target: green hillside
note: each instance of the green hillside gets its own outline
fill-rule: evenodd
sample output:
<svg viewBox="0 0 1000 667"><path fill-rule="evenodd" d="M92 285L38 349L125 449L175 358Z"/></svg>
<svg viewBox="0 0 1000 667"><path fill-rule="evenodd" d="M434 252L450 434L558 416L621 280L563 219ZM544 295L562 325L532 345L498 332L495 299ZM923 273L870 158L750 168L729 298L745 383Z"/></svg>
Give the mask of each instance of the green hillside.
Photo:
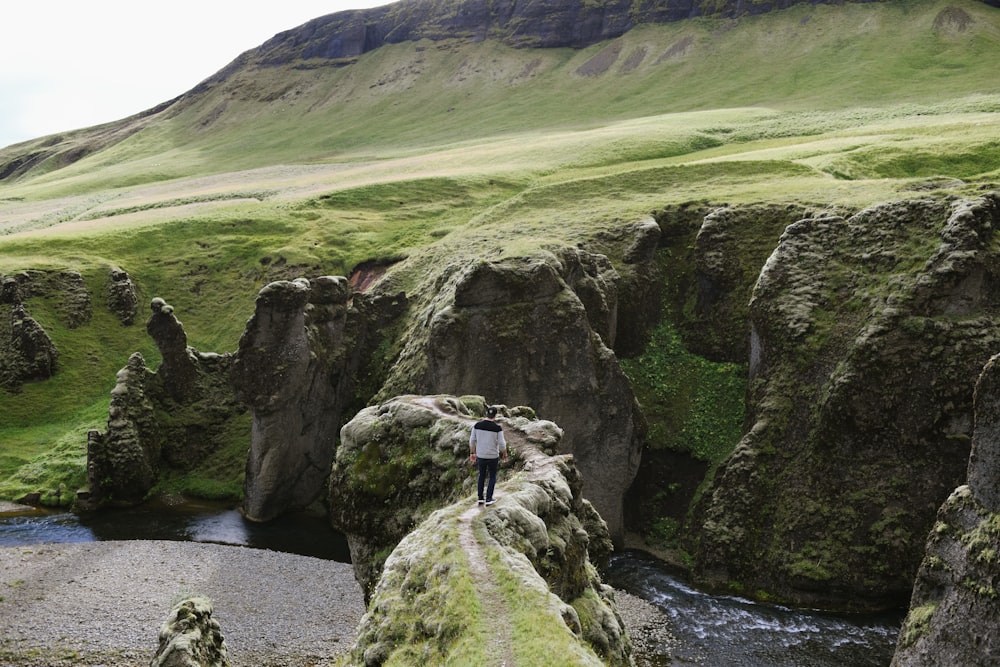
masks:
<svg viewBox="0 0 1000 667"><path fill-rule="evenodd" d="M29 299L28 311L49 332L61 354L56 378L0 395L0 499L62 487L59 503L84 482L86 429L103 428L116 372L136 350L155 368L158 356L142 325L150 297L161 296L174 306L193 346L204 351L234 351L259 289L269 281L306 274L347 274L362 261L413 258L399 280L417 279L423 262L479 254L492 243L508 254L552 240L575 241L667 205L691 201L719 203L796 202L815 207L859 207L939 189L963 195L997 187L1000 178L1000 9L966 0L806 6L740 20L702 19L636 28L621 38L585 49L517 50L491 42L427 41L386 46L347 64L311 60L277 68L248 62L224 83L205 84L162 109L103 126L0 149L0 165L46 149L53 155L22 175L0 181L0 275L37 267L77 269L97 294L110 266L127 270L142 290L140 323L126 328L98 313L86 326L69 330L46 299ZM81 160L70 157L104 146Z"/></svg>

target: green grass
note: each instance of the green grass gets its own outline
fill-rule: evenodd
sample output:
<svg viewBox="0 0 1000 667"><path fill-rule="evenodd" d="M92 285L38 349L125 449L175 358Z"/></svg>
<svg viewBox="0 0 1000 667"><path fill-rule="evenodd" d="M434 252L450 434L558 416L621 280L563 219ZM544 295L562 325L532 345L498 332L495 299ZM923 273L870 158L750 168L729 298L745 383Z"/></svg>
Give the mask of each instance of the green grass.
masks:
<svg viewBox="0 0 1000 667"><path fill-rule="evenodd" d="M622 360L622 366L628 375L644 413L649 421L648 445L654 449L665 449L690 453L693 457L711 464L720 462L730 454L742 435L746 381L746 368L740 364L711 362L686 350L673 324L665 318L654 332L646 351L640 357Z"/></svg>
<svg viewBox="0 0 1000 667"><path fill-rule="evenodd" d="M490 569L498 583L503 602L510 616L509 638L516 664L528 667L551 667L571 665L590 665L601 664L596 655L579 640L564 623L556 619L558 611L553 601L553 595L544 587L525 586L525 580L534 576L519 575L511 570L511 555L504 557L494 548L489 548L486 558ZM523 568L532 569L527 560L518 560Z"/></svg>

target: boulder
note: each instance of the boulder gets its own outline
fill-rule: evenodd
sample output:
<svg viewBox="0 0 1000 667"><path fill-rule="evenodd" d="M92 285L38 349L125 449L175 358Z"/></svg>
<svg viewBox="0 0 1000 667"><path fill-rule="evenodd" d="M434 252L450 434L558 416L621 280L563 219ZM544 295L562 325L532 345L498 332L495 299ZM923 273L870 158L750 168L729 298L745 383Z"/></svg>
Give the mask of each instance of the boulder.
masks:
<svg viewBox="0 0 1000 667"><path fill-rule="evenodd" d="M150 663L150 667L229 667L230 663L224 638L219 624L212 616L213 611L211 601L207 598L200 596L193 596L184 599L174 605L159 632L159 647Z"/></svg>

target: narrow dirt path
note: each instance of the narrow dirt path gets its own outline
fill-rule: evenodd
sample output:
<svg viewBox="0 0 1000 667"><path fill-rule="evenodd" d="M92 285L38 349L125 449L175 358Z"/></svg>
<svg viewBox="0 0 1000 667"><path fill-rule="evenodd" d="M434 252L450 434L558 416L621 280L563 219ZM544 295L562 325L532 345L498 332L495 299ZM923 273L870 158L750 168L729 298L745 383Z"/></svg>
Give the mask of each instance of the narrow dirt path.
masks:
<svg viewBox="0 0 1000 667"><path fill-rule="evenodd" d="M481 515L504 503L504 488L507 483L497 480L497 505L492 506L472 505L459 517L459 542L469 559L470 571L479 593L482 606L495 633L488 654L494 657L488 664L498 667L516 667L510 628L511 624L510 610L504 599L495 576L486 561L486 547L476 536L475 523ZM501 417L497 420L503 428L509 451L517 453L517 458L523 462L523 471L528 474L546 465L550 458L546 455L520 431L514 428ZM465 423L470 430L478 420L460 415L447 409L433 397L418 397L413 402L446 418ZM470 502L475 502L475 498L470 498Z"/></svg>
<svg viewBox="0 0 1000 667"><path fill-rule="evenodd" d="M511 621L508 607L499 589L498 583L486 561L484 549L476 538L473 523L481 513L490 509L472 506L459 517L459 542L467 555L470 565L470 572L476 585L481 605L494 632L487 654L495 658L490 664L499 667L516 667L510 633Z"/></svg>

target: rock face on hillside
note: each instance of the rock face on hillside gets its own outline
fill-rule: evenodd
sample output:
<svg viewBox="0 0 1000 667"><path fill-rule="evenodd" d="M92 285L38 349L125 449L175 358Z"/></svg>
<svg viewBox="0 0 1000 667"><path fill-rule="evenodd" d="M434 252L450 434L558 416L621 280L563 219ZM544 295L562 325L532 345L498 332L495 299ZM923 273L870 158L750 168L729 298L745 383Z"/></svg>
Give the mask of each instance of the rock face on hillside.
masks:
<svg viewBox="0 0 1000 667"><path fill-rule="evenodd" d="M968 485L958 487L939 510L937 520L926 541L926 551L915 582L908 615L900 633L892 667L919 667L937 665L987 666L996 664L1000 656L1000 604L997 583L1000 578L1000 421L1000 357L994 357L985 367L975 389L975 427L968 471Z"/></svg>
<svg viewBox="0 0 1000 667"><path fill-rule="evenodd" d="M638 24L671 22L702 16L732 18L769 12L804 2L819 4L813 0L782 0L770 3L725 2L720 4L691 0L673 3L645 1L637 3L626 0L604 0L598 3L579 0L542 0L534 2L467 0L446 3L439 0L403 0L380 7L342 12L317 18L295 29L280 33L260 47L254 55L266 65L286 64L296 59L317 59L340 60L352 58L387 44L422 40L466 39L474 41L494 39L514 47L555 48L562 47L580 48L619 36Z"/></svg>
<svg viewBox="0 0 1000 667"><path fill-rule="evenodd" d="M936 506L964 477L972 426L972 390L980 369L1000 345L1000 305L994 232L1000 222L1000 203L995 195L972 201L916 200L878 206L850 217L812 216L788 227L760 275L750 303L751 335L748 431L701 500L689 533L698 575L708 584L740 583L750 590L765 590L798 603L853 607L885 607L906 598Z"/></svg>
<svg viewBox="0 0 1000 667"><path fill-rule="evenodd" d="M0 388L15 391L24 383L49 379L55 373L59 354L48 333L31 315L33 308L29 306L29 301L45 301L62 324L69 329L77 329L90 323L93 315L90 293L81 274L70 270L27 270L11 275L0 275L0 374ZM115 269L109 274L108 293L108 307L117 314L123 324L130 324L136 312L136 289L126 272Z"/></svg>
<svg viewBox="0 0 1000 667"><path fill-rule="evenodd" d="M137 313L139 300L137 289L127 272L119 269L111 269L110 278L108 285L106 299L108 308L117 315L123 326L127 326L132 324Z"/></svg>
<svg viewBox="0 0 1000 667"><path fill-rule="evenodd" d="M157 372L150 370L139 352L132 354L126 367L119 371L116 386L112 391L106 432L93 430L88 433L88 476L93 506L111 502L129 504L142 501L158 480L163 465L186 471L218 449L244 408L238 403L230 384L231 355L199 352L188 346L183 326L169 305L158 297L152 301L147 329L159 348L163 361Z"/></svg>
<svg viewBox="0 0 1000 667"><path fill-rule="evenodd" d="M527 256L446 266L436 280L433 300L415 317L404 348L381 395L405 393L482 394L492 403L532 404L544 418L568 425L560 451L573 454L584 479L584 493L606 520L613 537L620 539L623 533L622 499L638 467L644 425L629 383L612 351L618 327L619 277L607 256L574 248L564 248ZM645 239L643 262L650 262L659 232L655 224L638 226L635 238ZM644 280L655 282L656 272L648 265Z"/></svg>
<svg viewBox="0 0 1000 667"><path fill-rule="evenodd" d="M59 353L44 330L27 312L21 302L17 282L14 278L3 277L0 295L0 389L16 391L26 382L49 379L55 372Z"/></svg>
<svg viewBox="0 0 1000 667"><path fill-rule="evenodd" d="M500 420L514 457L498 486L496 506L475 506L474 471L468 464L468 430L484 413L483 397L403 396L366 409L344 427L330 486L330 504L334 525L348 534L356 573L370 601L348 660L351 665L380 665L392 660L406 665L419 660L439 663L445 656L462 665L480 628L489 634L499 654L511 649L504 642L527 641L526 635L547 636L547 649L559 651L562 665L631 665L631 645L613 603L610 589L602 585L592 563L606 559L611 546L606 527L581 494L581 481L570 457L545 454L556 450L562 431L553 423L535 419L530 408L502 408ZM511 622L510 604L496 582L499 577L512 577L522 614L536 608L534 628Z"/></svg>
<svg viewBox="0 0 1000 667"><path fill-rule="evenodd" d="M404 301L389 298L371 304L358 295L356 304L351 305L352 293L346 278L326 276L310 280L304 278L268 284L258 295L255 312L241 338L234 362L232 380L240 400L251 408L253 424L244 488L244 512L250 520L267 521L287 511L306 507L323 493L331 466L343 409L354 400L353 392L358 371L367 360L367 341L375 337L373 332L401 311Z"/></svg>

